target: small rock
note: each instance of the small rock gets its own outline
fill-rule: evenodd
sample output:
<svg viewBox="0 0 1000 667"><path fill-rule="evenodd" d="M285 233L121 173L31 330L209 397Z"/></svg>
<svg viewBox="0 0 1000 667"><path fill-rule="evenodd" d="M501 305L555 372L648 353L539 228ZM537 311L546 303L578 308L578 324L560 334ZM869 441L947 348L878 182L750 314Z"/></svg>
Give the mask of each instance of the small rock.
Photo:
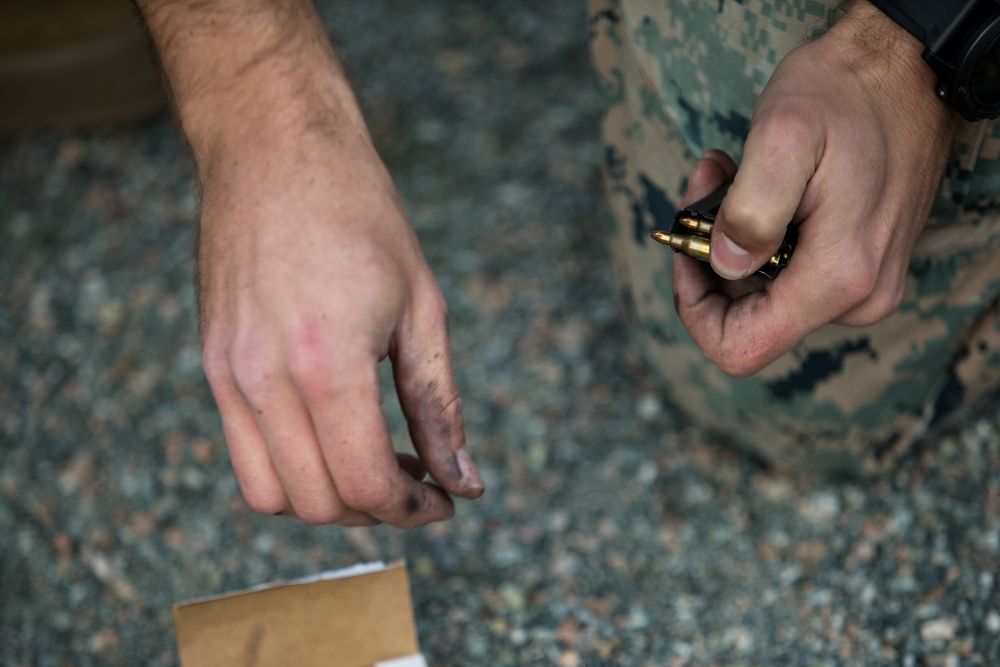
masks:
<svg viewBox="0 0 1000 667"><path fill-rule="evenodd" d="M637 400L635 406L636 416L643 421L650 421L658 417L662 412L662 404L658 396L652 393L643 393Z"/></svg>
<svg viewBox="0 0 1000 667"><path fill-rule="evenodd" d="M558 661L558 667L579 667L581 660L579 653L574 650L568 650L563 652Z"/></svg>
<svg viewBox="0 0 1000 667"><path fill-rule="evenodd" d="M1000 634L1000 614L996 610L992 610L987 615L985 621L986 630L993 634Z"/></svg>
<svg viewBox="0 0 1000 667"><path fill-rule="evenodd" d="M807 520L816 524L829 522L839 514L841 508L839 498L831 492L819 491L811 495L808 500L800 509L800 515Z"/></svg>
<svg viewBox="0 0 1000 667"><path fill-rule="evenodd" d="M920 630L921 638L925 641L945 641L953 639L958 628L959 624L957 619L953 618L938 618L926 622L922 624Z"/></svg>

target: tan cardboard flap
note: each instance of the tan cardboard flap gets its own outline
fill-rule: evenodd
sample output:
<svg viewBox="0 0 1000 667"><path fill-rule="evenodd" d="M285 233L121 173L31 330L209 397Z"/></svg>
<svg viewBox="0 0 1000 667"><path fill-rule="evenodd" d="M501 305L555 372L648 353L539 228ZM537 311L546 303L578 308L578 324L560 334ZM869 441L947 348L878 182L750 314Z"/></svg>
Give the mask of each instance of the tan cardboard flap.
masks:
<svg viewBox="0 0 1000 667"><path fill-rule="evenodd" d="M370 667L377 662L419 653L409 586L405 564L401 561L383 567L375 566L360 574L333 574L334 578L317 578L260 587L245 591L180 603L173 607L179 653L183 667L265 667L293 665L297 667Z"/></svg>

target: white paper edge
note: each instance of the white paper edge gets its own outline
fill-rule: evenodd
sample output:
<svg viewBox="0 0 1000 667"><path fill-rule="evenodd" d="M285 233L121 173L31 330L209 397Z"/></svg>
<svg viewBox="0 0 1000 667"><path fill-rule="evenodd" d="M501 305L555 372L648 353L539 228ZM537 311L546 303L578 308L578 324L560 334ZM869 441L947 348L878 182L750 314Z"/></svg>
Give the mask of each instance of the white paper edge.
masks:
<svg viewBox="0 0 1000 667"><path fill-rule="evenodd" d="M264 590L280 586L304 584L363 575L403 566L403 561L394 562L387 565L383 560L366 563L361 563L335 570L329 570L297 579L281 581L267 582L243 589L215 594L211 594L190 599L177 603L178 607Z"/></svg>
<svg viewBox="0 0 1000 667"><path fill-rule="evenodd" d="M408 656L382 661L375 663L372 667L428 667L427 663L423 655L418 653Z"/></svg>
<svg viewBox="0 0 1000 667"><path fill-rule="evenodd" d="M359 563L343 568L336 570L329 570L297 579L292 580L286 583L298 584L299 583L311 583L317 581L325 581L367 574L380 571L387 569L387 565L382 561L377 561L366 563Z"/></svg>

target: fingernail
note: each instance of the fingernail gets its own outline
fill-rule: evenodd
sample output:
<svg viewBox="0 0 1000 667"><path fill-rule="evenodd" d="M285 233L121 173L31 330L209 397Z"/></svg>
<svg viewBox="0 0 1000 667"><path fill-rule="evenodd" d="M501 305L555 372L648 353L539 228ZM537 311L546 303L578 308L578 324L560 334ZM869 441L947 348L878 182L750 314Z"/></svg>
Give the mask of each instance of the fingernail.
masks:
<svg viewBox="0 0 1000 667"><path fill-rule="evenodd" d="M720 233L713 241L710 254L710 261L715 272L723 278L729 280L736 280L744 278L750 274L753 264L753 255L737 245L724 234Z"/></svg>
<svg viewBox="0 0 1000 667"><path fill-rule="evenodd" d="M478 491L485 489L485 485L471 457L464 447L456 452L456 458L463 481L470 489Z"/></svg>

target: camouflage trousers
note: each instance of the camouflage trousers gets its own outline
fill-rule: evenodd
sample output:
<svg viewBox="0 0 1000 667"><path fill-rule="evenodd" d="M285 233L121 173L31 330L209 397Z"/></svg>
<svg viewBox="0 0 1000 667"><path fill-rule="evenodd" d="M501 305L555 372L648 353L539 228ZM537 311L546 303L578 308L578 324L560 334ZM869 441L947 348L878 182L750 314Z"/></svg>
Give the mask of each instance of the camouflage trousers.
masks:
<svg viewBox="0 0 1000 667"><path fill-rule="evenodd" d="M603 128L604 180L613 224L608 231L614 267L638 347L663 380L671 402L694 423L781 466L860 473L885 470L914 444L993 395L1000 382L1000 130L995 123L966 124L960 132L936 203L911 260L904 301L896 314L866 329L827 325L755 376L742 379L729 377L707 362L682 325L672 305L671 252L648 238L652 229L667 229L695 162L705 149L718 146L739 159L754 102L783 55L829 23L835 2L767 0L590 0L589 22L593 56L606 106Z"/></svg>

